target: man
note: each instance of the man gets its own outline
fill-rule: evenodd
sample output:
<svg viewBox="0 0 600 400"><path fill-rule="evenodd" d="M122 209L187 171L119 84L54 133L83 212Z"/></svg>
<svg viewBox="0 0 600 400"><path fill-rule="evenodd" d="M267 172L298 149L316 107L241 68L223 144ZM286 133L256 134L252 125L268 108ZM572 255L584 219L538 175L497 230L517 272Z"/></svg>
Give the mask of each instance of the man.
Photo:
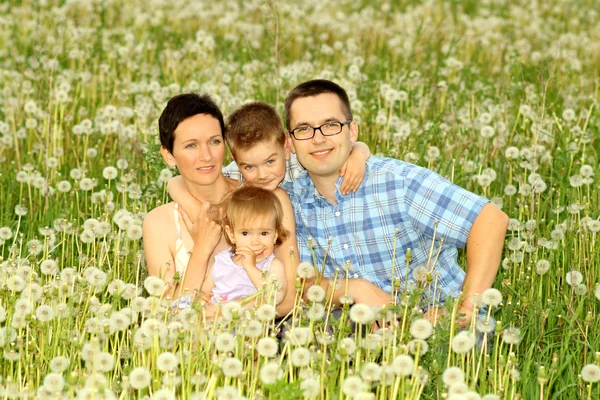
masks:
<svg viewBox="0 0 600 400"><path fill-rule="evenodd" d="M459 311L466 316L458 322L464 326L471 320L474 296L491 287L498 269L509 217L488 201L453 184L431 171L398 160L374 157L368 160L364 180L357 191L344 196L340 191L339 170L345 162L358 135L357 123L353 119L348 96L342 87L328 80L313 80L301 84L291 91L285 102L285 114L290 147L308 174L285 186L294 205L300 261L316 262L318 267L325 261L325 275L332 277L337 268L341 273L341 279L345 279L344 269L349 268L348 290L356 302L371 304L387 304L392 300L393 278L400 278L405 286L409 280L426 288L428 316L435 320L437 305L449 297L457 297L462 289L463 295ZM467 274L457 263L457 248L467 247ZM347 290L343 284L333 295L336 305ZM321 285L328 285L325 278Z"/></svg>

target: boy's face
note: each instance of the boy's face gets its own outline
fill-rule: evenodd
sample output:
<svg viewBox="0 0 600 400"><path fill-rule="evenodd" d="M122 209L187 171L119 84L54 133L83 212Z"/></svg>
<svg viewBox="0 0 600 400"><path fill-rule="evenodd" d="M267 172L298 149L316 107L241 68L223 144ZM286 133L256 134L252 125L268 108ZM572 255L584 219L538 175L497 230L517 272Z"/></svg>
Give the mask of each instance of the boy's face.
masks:
<svg viewBox="0 0 600 400"><path fill-rule="evenodd" d="M240 171L246 182L255 186L270 190L275 190L285 177L286 169L286 159L290 157L284 146L273 140L271 141L262 141L247 149L237 150L234 158Z"/></svg>

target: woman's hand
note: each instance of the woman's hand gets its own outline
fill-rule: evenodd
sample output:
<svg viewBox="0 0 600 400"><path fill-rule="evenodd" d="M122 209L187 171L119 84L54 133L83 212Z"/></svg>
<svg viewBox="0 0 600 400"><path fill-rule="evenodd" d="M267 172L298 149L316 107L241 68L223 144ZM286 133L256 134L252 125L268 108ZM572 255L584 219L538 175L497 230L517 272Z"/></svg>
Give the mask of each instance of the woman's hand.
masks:
<svg viewBox="0 0 600 400"><path fill-rule="evenodd" d="M212 253L219 243L222 235L222 228L219 222L220 220L220 209L218 212L216 218L214 213L209 212L211 205L207 202L201 202L200 210L197 217L193 222L192 220L185 210L181 209L182 218L193 240L195 249L197 244L203 249L210 250L210 255Z"/></svg>

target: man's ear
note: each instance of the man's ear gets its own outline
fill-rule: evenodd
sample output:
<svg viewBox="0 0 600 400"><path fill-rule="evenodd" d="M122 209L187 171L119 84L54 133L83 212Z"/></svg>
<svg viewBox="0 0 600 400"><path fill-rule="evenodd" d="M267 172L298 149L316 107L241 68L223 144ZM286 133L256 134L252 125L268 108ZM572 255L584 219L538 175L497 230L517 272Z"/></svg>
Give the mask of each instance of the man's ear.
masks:
<svg viewBox="0 0 600 400"><path fill-rule="evenodd" d="M358 136L358 126L357 122L353 120L350 124L349 126L350 130L350 135L351 143L353 144L357 142Z"/></svg>
<svg viewBox="0 0 600 400"><path fill-rule="evenodd" d="M160 150L161 154L167 165L171 168L177 167L176 166L176 162L171 152L168 150L163 146L161 146Z"/></svg>
<svg viewBox="0 0 600 400"><path fill-rule="evenodd" d="M287 151L295 154L296 152L294 145L293 140L290 134L288 133L286 133L286 149Z"/></svg>
<svg viewBox="0 0 600 400"><path fill-rule="evenodd" d="M228 237L231 243L235 244L235 241L233 233L229 225L225 225L225 230L226 234Z"/></svg>

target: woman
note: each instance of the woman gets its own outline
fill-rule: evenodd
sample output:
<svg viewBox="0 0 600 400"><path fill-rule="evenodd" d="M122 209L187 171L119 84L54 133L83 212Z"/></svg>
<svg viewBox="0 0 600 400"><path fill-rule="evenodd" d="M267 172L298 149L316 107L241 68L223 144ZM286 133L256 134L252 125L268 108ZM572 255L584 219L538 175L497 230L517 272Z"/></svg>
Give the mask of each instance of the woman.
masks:
<svg viewBox="0 0 600 400"><path fill-rule="evenodd" d="M150 275L157 276L171 284L172 297L177 298L183 294L194 296L202 292L202 288L209 265L213 262L213 256L228 247L222 234L219 222L222 213L219 205L224 197L240 185L237 181L224 177L221 170L225 155L225 146L223 138L224 124L222 113L208 95L184 94L173 97L168 103L159 120L161 153L169 167L177 167L189 191L202 205L198 216L190 216L174 202L157 207L146 216L143 227L143 236L146 261ZM283 206L285 228L290 234L287 239L274 254L285 264L287 291L284 301L278 306L278 315L286 315L292 308L295 297L295 262L290 249L296 250L295 226L292 207L288 196L280 189L276 193Z"/></svg>

